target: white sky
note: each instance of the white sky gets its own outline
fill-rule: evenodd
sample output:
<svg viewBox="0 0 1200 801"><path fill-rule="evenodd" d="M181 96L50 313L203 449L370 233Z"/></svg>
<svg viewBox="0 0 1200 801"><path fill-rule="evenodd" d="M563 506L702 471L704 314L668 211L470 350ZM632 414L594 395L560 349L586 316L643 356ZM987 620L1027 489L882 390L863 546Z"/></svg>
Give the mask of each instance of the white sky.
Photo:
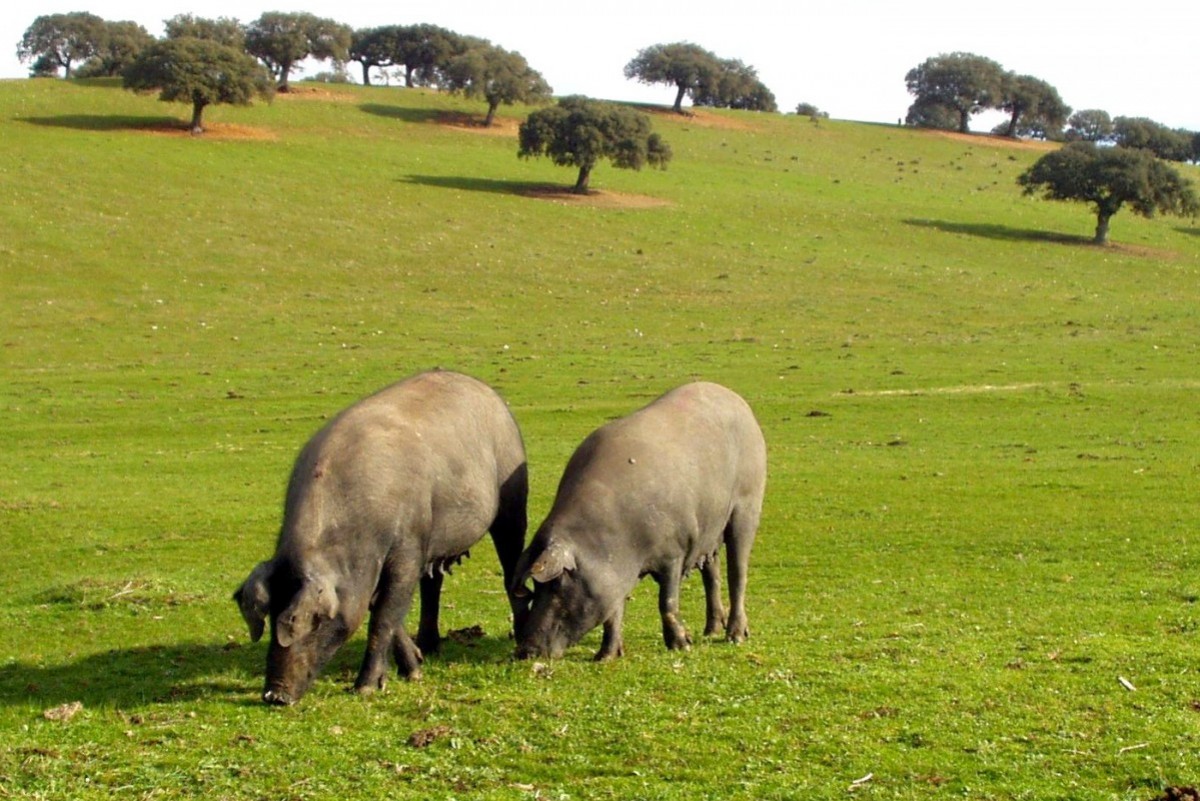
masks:
<svg viewBox="0 0 1200 801"><path fill-rule="evenodd" d="M179 13L252 21L265 11L306 11L360 28L386 24L433 23L460 33L483 37L507 49L519 51L548 80L557 95L582 94L599 98L669 104L675 96L669 86L646 86L623 78L623 67L643 46L690 40L724 58L737 58L756 68L762 81L775 93L781 111L792 111L801 101L815 104L835 118L893 123L904 116L912 100L904 86L904 74L929 56L961 50L992 58L1007 69L1047 80L1074 109L1100 108L1115 116L1144 116L1173 127L1200 130L1200 93L1196 82L1200 49L1200 5L1192 0L1162 0L1139 7L1098 0L1083 5L1049 0L826 0L819 11L798 0L742 0L732 3L713 0L603 0L597 4L544 0L504 3L493 0L448 0L415 8L407 4L324 0L245 0L77 0L60 5L37 0L33 3L5 2L0 10L0 78L25 78L29 70L15 58L16 44L37 15L89 10L107 20L136 20L155 36L162 35L162 21ZM995 116L975 120L974 129L988 129L998 120Z"/></svg>

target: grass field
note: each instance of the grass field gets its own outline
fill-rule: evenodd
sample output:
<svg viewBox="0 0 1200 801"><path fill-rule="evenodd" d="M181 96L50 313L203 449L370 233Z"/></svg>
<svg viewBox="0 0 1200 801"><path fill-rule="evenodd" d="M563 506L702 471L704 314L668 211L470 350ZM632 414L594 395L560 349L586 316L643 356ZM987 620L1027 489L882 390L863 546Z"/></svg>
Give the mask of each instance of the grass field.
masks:
<svg viewBox="0 0 1200 801"><path fill-rule="evenodd" d="M711 112L692 118L654 117L676 155L668 172L596 169L590 202L549 200L542 187L572 184L574 171L516 158L515 108L498 135L448 123L484 110L455 98L394 88L304 88L269 105L209 110L210 134L195 139L163 128L189 112L106 84L0 81L0 700L0 798L461 799L1146 799L1200 780L1200 543L1196 542L1200 472L1200 229L1196 221L1116 216L1108 249L1088 245L1095 218L1086 208L1021 198L1014 179L1041 151L990 140L777 115ZM769 442L769 487L749 584L750 641L741 647L708 640L681 655L662 648L652 583L640 584L626 612L626 659L593 665L599 631L555 663L514 662L498 565L485 542L445 585L443 629L470 629L425 665L423 680L365 700L348 693L364 645L361 631L296 708L272 709L260 703L265 644L251 645L229 594L273 545L287 473L297 449L332 412L397 378L439 365L489 381L508 399L525 435L531 466L530 520L541 521L569 452L594 427L689 379L714 379L742 393L756 410ZM703 589L695 576L684 583L684 621L702 629ZM45 714L80 701L67 721Z"/></svg>

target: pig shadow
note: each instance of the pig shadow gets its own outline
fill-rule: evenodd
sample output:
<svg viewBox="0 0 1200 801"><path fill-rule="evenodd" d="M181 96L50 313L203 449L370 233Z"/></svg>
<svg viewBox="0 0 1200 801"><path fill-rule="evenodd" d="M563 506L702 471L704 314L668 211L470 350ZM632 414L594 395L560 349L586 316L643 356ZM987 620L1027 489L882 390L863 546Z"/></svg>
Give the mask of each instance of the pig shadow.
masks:
<svg viewBox="0 0 1200 801"><path fill-rule="evenodd" d="M149 705L214 700L243 705L260 705L267 647L265 641L254 645L235 642L155 645L90 654L72 662L53 665L39 665L17 660L0 666L0 705L48 709L78 701L86 708L139 708ZM427 656L424 667L426 673L437 670L439 664L457 662L498 663L512 660L514 645L508 636L488 636L467 629L445 636L439 653ZM334 682L348 690L352 685L364 652L365 638L357 637L342 648L318 678L318 682ZM388 683L397 687L403 683L392 667Z"/></svg>

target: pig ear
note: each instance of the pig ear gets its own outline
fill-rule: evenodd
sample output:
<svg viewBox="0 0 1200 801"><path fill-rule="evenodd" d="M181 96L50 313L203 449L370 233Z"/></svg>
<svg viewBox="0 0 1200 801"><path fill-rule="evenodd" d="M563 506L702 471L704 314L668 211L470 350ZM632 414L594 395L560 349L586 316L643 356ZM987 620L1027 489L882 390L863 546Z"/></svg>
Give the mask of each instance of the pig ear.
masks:
<svg viewBox="0 0 1200 801"><path fill-rule="evenodd" d="M557 542L551 541L543 552L529 569L529 575L535 581L543 583L551 581L557 578L565 571L570 572L576 570L576 563L573 553L565 546Z"/></svg>
<svg viewBox="0 0 1200 801"><path fill-rule="evenodd" d="M311 633L318 619L331 619L336 615L338 608L338 601L335 589L327 579L307 578L289 606L276 620L276 638L280 646L287 647Z"/></svg>
<svg viewBox="0 0 1200 801"><path fill-rule="evenodd" d="M275 565L273 559L259 563L233 595L233 599L238 605L242 615L248 626L251 639L255 643L261 639L264 629L266 616L269 610L270 600L268 582L274 570Z"/></svg>

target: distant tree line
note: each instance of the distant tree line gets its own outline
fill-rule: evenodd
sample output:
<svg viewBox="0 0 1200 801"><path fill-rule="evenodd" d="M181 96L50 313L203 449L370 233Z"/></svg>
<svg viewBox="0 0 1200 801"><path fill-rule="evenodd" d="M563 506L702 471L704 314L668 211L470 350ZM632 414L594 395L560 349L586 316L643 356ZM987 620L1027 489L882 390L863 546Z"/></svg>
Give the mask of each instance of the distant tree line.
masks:
<svg viewBox="0 0 1200 801"><path fill-rule="evenodd" d="M993 134L1058 141L1083 141L1149 150L1161 160L1200 162L1200 133L1171 128L1145 118L1111 117L1103 110L1091 109L1074 112L1061 98L1056 88L1040 78L1012 73L993 60L970 53L954 52L929 58L908 72L905 79L908 90L915 98L907 113L906 122L915 126L968 132L970 117L989 109L1006 112L1009 118L993 130Z"/></svg>
<svg viewBox="0 0 1200 801"><path fill-rule="evenodd" d="M330 60L335 66L334 76L345 76L344 65L352 60L361 66L363 84L370 84L373 69L387 77L390 68L403 75L405 87L430 86L483 100L489 105L484 125L490 125L500 104L549 102L552 89L519 53L508 51L482 38L463 35L431 24L390 25L354 30L343 24L307 13L267 12L247 25L230 18L208 19L182 14L165 21L165 42L194 38L250 55L265 67L281 92L289 91L289 78L298 64L307 59ZM31 75L76 77L125 75L143 51L154 51L161 65L162 47L142 26L131 22L108 22L86 11L38 16L18 44L18 58L31 64ZM625 68L626 77L650 84L665 83L679 88L674 107L680 112L683 98L689 96L694 105L776 112L775 95L760 81L754 68L737 59L725 59L689 42L646 47ZM138 70L137 88L150 88L155 77L144 67ZM185 98L196 87L194 80L169 92L175 99ZM213 55L211 46L186 48L187 55L198 57L202 50ZM255 82L251 75L239 74L237 83ZM225 66L238 62L228 54L222 54ZM235 102L213 98L207 102Z"/></svg>

